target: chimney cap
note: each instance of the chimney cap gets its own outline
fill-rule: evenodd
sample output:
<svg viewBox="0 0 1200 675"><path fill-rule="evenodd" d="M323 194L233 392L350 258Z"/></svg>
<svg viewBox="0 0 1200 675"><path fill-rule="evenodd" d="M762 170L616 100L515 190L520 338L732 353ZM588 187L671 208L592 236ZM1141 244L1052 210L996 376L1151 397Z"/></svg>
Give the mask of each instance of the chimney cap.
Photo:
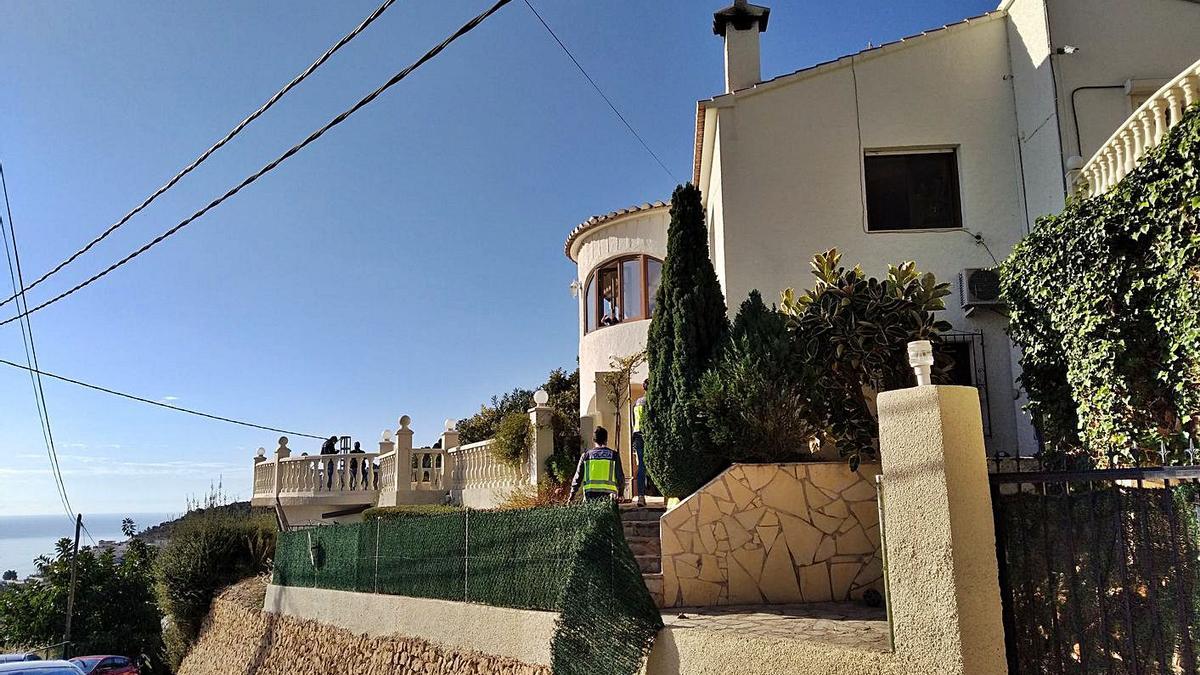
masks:
<svg viewBox="0 0 1200 675"><path fill-rule="evenodd" d="M735 0L732 5L714 13L713 30L714 34L724 37L728 26L732 25L736 30L747 30L757 24L759 32L764 32L767 28L770 12L770 7L751 4L744 0Z"/></svg>

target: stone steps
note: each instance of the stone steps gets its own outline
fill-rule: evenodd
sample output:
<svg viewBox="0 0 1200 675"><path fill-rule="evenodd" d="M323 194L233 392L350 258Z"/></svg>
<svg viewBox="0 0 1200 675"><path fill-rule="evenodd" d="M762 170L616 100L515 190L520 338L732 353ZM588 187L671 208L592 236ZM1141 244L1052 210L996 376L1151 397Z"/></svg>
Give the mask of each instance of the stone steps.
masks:
<svg viewBox="0 0 1200 675"><path fill-rule="evenodd" d="M661 607L663 603L663 586L662 563L659 519L666 511L665 507L638 507L630 505L623 505L620 511L624 533L630 549L634 555L647 587L656 604Z"/></svg>

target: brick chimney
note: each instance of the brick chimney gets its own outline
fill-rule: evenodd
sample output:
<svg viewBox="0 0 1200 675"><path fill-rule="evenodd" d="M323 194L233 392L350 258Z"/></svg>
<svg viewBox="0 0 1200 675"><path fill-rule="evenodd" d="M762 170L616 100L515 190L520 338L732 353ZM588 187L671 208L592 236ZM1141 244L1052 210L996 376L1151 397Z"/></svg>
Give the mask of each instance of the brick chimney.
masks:
<svg viewBox="0 0 1200 675"><path fill-rule="evenodd" d="M723 37L725 45L725 89L726 93L752 86L761 81L760 42L759 34L766 30L770 13L769 7L750 4L745 0L734 0L734 4L714 13L713 33Z"/></svg>

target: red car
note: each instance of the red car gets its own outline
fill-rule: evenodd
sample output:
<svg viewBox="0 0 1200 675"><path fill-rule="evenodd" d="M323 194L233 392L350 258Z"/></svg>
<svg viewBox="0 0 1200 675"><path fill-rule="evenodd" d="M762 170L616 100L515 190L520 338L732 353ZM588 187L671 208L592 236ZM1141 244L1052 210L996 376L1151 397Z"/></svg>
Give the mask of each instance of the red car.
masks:
<svg viewBox="0 0 1200 675"><path fill-rule="evenodd" d="M138 665L127 657L113 655L93 655L70 658L70 662L81 668L86 675L141 675Z"/></svg>

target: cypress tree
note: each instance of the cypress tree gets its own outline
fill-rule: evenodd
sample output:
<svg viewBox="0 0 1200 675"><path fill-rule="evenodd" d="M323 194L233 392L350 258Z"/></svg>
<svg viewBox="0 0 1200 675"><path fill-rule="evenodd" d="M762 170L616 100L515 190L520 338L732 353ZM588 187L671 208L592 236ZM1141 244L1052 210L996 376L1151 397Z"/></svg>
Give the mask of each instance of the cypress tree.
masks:
<svg viewBox="0 0 1200 675"><path fill-rule="evenodd" d="M724 298L709 255L708 242L700 191L690 183L676 188L672 196L666 255L649 333L647 347L651 385L647 405L645 462L651 477L665 496L682 497L689 495L718 473L724 463L714 451L707 432L697 413L696 399L702 374L720 352L729 332Z"/></svg>

